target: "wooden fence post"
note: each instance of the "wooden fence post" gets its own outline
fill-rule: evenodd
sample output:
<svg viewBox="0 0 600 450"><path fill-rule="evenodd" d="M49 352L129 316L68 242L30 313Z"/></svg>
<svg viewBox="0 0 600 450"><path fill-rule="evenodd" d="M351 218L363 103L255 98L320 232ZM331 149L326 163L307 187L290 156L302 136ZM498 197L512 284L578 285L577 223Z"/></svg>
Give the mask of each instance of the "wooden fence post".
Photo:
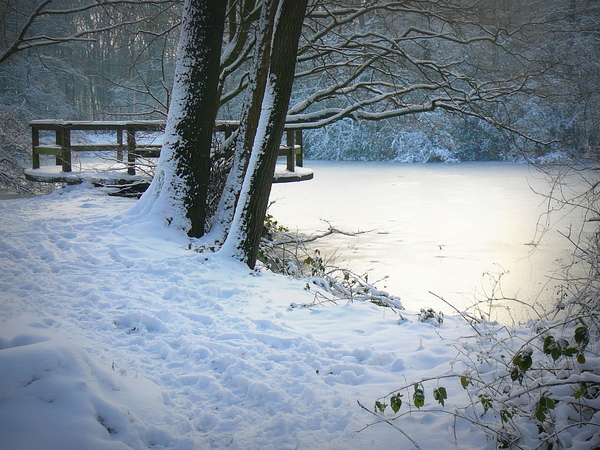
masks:
<svg viewBox="0 0 600 450"><path fill-rule="evenodd" d="M60 148L60 156L56 155L56 165L62 165L62 172L71 172L71 141L70 130L67 125L62 124L58 125L56 133L56 143Z"/></svg>
<svg viewBox="0 0 600 450"><path fill-rule="evenodd" d="M294 130L287 130L286 135L286 146L288 147L287 158L287 170L293 172L295 171L295 161L294 134Z"/></svg>
<svg viewBox="0 0 600 450"><path fill-rule="evenodd" d="M304 151L303 146L303 138L302 129L299 129L295 131L296 135L296 144L300 146L300 151L296 156L296 165L300 167L303 167L303 155Z"/></svg>
<svg viewBox="0 0 600 450"><path fill-rule="evenodd" d="M136 137L135 135L136 131L133 125L128 124L126 127L127 143L127 164L128 162L127 173L130 175L135 175L136 173L135 165L136 161L136 156L135 152L136 146Z"/></svg>
<svg viewBox="0 0 600 450"><path fill-rule="evenodd" d="M116 132L116 136L117 144L119 147L117 150L117 160L120 162L124 161L123 160L123 129L119 128Z"/></svg>
<svg viewBox="0 0 600 450"><path fill-rule="evenodd" d="M33 169L40 169L40 155L36 152L36 147L40 145L39 138L39 130L36 125L32 125L32 165Z"/></svg>

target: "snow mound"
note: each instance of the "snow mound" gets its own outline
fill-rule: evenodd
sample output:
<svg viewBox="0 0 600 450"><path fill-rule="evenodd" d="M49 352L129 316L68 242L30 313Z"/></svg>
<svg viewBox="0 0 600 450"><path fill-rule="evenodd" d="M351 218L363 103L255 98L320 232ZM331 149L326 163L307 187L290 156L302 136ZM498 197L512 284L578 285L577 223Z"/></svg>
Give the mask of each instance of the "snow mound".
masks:
<svg viewBox="0 0 600 450"><path fill-rule="evenodd" d="M135 399L140 412L144 415L144 409L139 407L139 399L152 405L152 415L160 414L162 402L156 387L146 382L126 380L97 363L80 347L61 339L44 339L34 335L26 336L20 335L10 341L3 339L0 355L0 431L4 448L71 448L106 449L145 448L158 445L167 448L173 439L166 430L147 426L147 418L142 419L134 414L125 404Z"/></svg>

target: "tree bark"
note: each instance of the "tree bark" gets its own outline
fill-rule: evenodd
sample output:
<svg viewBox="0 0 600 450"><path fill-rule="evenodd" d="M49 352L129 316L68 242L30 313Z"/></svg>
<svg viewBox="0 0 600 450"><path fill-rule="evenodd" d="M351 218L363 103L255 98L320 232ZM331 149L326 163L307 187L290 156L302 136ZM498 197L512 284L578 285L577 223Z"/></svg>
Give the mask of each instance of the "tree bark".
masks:
<svg viewBox="0 0 600 450"><path fill-rule="evenodd" d="M220 70L220 58L227 2L208 0L186 0L183 12L183 19L173 93L169 111L164 143L156 175L150 188L140 201L140 209L153 211L163 216L168 225L185 230L190 237L201 237L205 231L207 194L211 163L210 157L213 129L219 106L218 85Z"/></svg>
<svg viewBox="0 0 600 450"><path fill-rule="evenodd" d="M279 148L284 130L286 117L294 79L297 49L307 4L307 0L280 0L275 20L268 77L257 128L252 134L252 152L231 228L224 246L234 256L246 262L250 269L254 267L257 259L260 241Z"/></svg>
<svg viewBox="0 0 600 450"><path fill-rule="evenodd" d="M241 113L240 126L234 146L235 150L233 163L220 199L211 229L210 235L206 241L208 247L217 248L222 245L230 229L235 213L235 208L241 192L259 122L269 71L274 23L279 0L271 0L262 8L257 39L256 51L251 72L249 77L250 93Z"/></svg>

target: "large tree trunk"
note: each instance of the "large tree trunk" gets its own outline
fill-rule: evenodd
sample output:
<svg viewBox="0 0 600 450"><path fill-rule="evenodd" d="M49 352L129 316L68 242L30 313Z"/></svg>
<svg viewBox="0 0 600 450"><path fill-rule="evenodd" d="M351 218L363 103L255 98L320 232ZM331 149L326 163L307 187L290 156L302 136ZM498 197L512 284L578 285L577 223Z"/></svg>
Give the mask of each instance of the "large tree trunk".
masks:
<svg viewBox="0 0 600 450"><path fill-rule="evenodd" d="M201 0L185 0L183 18L175 80L168 116L165 138L157 171L151 186L139 202L138 208L148 214L157 214L163 217L167 225L184 230L191 237L201 237L205 230L207 190L210 176L210 154L214 124L219 106L218 88L221 49L227 1Z"/></svg>
<svg viewBox="0 0 600 450"><path fill-rule="evenodd" d="M244 261L253 269L256 261L278 153L284 129L294 77L297 49L307 4L307 0L280 0L275 19L271 50L269 70L256 131L247 129L246 133L252 133L252 151L232 223L223 250ZM248 138L244 143L248 145Z"/></svg>
<svg viewBox="0 0 600 450"><path fill-rule="evenodd" d="M297 49L308 0L264 0L248 103L243 113L240 138L236 151L234 167L224 191L213 233L205 238L204 246L216 248L224 241L220 251L244 261L251 267L255 265L279 148L283 133L294 77ZM147 214L158 214L170 225L186 231L191 238L204 235L207 207L207 190L210 177L210 149L213 129L219 103L218 95L219 59L225 21L226 1L186 0L179 56L166 133L166 139L153 183L138 203L138 209Z"/></svg>

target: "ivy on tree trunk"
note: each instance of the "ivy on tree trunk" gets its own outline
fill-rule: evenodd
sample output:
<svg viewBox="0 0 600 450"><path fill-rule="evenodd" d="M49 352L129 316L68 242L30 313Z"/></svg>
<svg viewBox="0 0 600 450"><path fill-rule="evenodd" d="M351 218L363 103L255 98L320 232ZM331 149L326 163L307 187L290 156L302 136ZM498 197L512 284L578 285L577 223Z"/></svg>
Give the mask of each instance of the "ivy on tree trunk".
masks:
<svg viewBox="0 0 600 450"><path fill-rule="evenodd" d="M220 58L227 2L207 0L186 0L183 10L183 20L173 92L161 156L152 185L140 202L139 208L149 213L154 212L163 216L167 224L182 229L191 237L201 237L205 231L207 195L211 166L211 149L213 129L219 106L218 83L220 72Z"/></svg>

